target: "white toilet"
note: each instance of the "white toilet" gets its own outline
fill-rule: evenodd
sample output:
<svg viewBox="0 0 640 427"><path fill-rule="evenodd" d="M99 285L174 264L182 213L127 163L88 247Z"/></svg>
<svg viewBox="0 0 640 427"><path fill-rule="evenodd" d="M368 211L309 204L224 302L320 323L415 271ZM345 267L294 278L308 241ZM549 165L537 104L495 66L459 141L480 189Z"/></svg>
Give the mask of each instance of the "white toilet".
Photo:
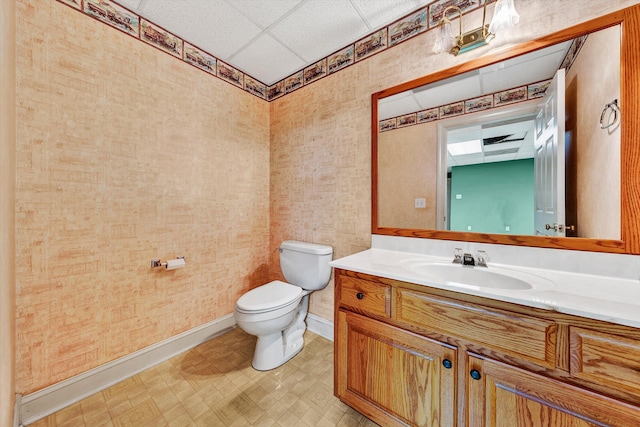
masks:
<svg viewBox="0 0 640 427"><path fill-rule="evenodd" d="M311 292L325 288L329 282L331 271L330 263L333 251L331 246L289 240L282 243L279 248L281 270L288 283L280 281L273 281L249 291L240 297L235 305L234 316L239 327L246 332L258 337L252 363L253 368L261 371L270 370L282 365L298 353L303 347L303 335L306 329L305 319L308 310L309 296Z"/></svg>

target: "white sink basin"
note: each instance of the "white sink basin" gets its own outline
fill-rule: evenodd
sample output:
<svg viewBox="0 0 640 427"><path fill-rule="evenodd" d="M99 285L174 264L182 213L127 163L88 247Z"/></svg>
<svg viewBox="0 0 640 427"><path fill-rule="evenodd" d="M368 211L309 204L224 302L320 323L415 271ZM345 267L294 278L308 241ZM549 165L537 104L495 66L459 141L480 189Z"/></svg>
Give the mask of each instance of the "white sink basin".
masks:
<svg viewBox="0 0 640 427"><path fill-rule="evenodd" d="M459 264L450 264L420 261L409 261L404 264L406 268L432 282L476 290L487 289L516 290L547 289L555 287L552 282L542 277L515 270L495 267L477 267L463 266Z"/></svg>

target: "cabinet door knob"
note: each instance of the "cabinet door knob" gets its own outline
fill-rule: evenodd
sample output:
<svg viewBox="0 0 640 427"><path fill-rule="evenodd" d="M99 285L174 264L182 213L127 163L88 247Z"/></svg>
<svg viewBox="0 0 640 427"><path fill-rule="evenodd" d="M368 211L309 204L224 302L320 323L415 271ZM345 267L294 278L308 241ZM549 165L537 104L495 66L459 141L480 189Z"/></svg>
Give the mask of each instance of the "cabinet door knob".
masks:
<svg viewBox="0 0 640 427"><path fill-rule="evenodd" d="M362 300L364 297L363 293L359 292L356 295L357 299Z"/></svg>
<svg viewBox="0 0 640 427"><path fill-rule="evenodd" d="M442 363L445 368L447 369L451 369L452 367L452 362L448 359L444 359Z"/></svg>
<svg viewBox="0 0 640 427"><path fill-rule="evenodd" d="M476 380L480 380L481 379L481 375L479 371L475 369L474 369L470 371L470 375L472 379Z"/></svg>

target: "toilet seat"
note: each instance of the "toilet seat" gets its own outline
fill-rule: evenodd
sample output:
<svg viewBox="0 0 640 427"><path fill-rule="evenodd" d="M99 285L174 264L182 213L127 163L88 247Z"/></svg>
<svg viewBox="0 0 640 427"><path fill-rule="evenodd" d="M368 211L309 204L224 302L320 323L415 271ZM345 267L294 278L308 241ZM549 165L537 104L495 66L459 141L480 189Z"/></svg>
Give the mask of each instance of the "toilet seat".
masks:
<svg viewBox="0 0 640 427"><path fill-rule="evenodd" d="M299 287L282 281L276 280L260 286L251 290L240 297L236 303L236 311L243 313L261 313L273 311L292 304L297 305L302 296L303 290Z"/></svg>

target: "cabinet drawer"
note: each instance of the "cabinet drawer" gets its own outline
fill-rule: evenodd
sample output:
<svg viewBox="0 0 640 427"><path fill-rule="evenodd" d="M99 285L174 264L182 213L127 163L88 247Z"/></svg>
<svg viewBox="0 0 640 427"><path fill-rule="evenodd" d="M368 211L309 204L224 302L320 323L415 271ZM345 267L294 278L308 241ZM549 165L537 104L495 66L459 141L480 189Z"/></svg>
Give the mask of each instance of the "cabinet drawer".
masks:
<svg viewBox="0 0 640 427"><path fill-rule="evenodd" d="M348 276L341 276L340 283L341 282L339 300L341 304L351 307L357 311L380 315L386 317L390 317L390 298L391 290L390 286Z"/></svg>
<svg viewBox="0 0 640 427"><path fill-rule="evenodd" d="M621 389L636 394L640 393L640 342L612 334L602 333L571 326L570 331L570 372L572 376L617 389Z"/></svg>
<svg viewBox="0 0 640 427"><path fill-rule="evenodd" d="M404 289L397 289L396 312L397 319L415 326L447 335L461 338L481 345L490 350L496 350L509 355L513 355L546 367L555 368L557 328L554 322L534 317L457 301Z"/></svg>

